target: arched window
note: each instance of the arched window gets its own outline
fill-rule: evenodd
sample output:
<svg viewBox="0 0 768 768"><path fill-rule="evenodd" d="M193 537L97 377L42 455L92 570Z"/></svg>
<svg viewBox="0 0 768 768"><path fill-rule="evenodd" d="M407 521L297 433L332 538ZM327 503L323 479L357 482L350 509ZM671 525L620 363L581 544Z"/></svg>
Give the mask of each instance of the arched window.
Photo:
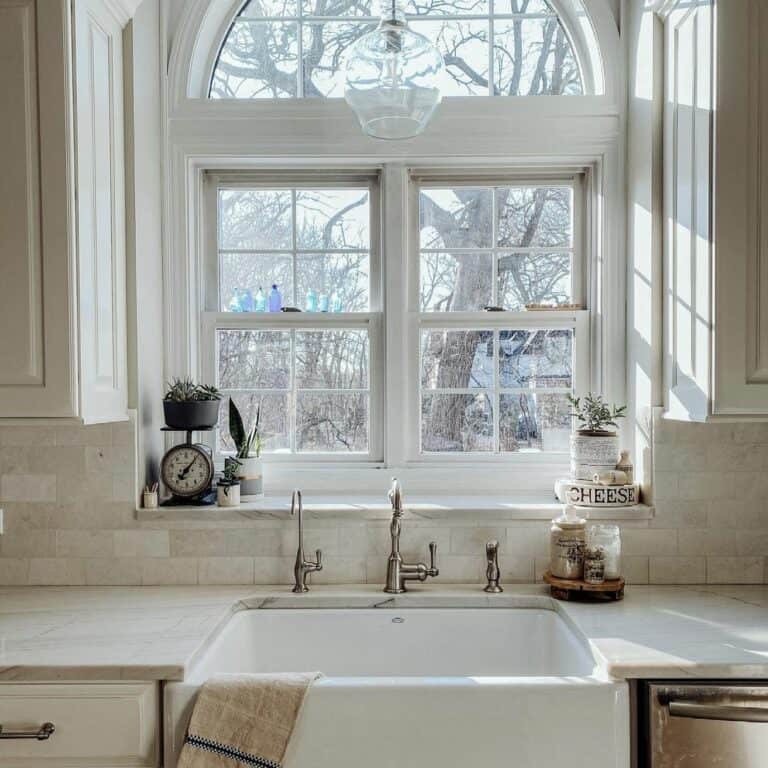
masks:
<svg viewBox="0 0 768 768"><path fill-rule="evenodd" d="M563 19L546 0L409 0L406 9L411 27L436 42L447 64L440 84L444 96L494 95L498 96L581 95L592 90ZM216 60L209 88L210 99L306 98L343 96L343 65L346 52L353 42L377 24L375 0L248 0L232 21ZM585 16L579 0L567 0L574 11L574 22L577 26Z"/></svg>

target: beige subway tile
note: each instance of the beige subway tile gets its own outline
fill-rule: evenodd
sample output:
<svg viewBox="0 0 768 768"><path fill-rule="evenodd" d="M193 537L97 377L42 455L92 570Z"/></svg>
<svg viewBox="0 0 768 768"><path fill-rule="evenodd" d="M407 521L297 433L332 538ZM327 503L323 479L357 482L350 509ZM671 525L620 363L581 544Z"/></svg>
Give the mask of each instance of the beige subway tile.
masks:
<svg viewBox="0 0 768 768"><path fill-rule="evenodd" d="M35 447L54 445L56 440L56 432L54 428L41 426L4 426L0 428L0 445L5 446L24 446Z"/></svg>
<svg viewBox="0 0 768 768"><path fill-rule="evenodd" d="M438 556L448 554L450 550L451 534L451 529L447 527L438 527L433 525L429 527L423 527L409 526L406 520L403 524L400 543L401 553L409 562L416 561L423 561L429 557L428 544L434 540L438 545ZM391 540L388 526L369 528L368 537L368 556L382 555L386 559L391 549Z"/></svg>
<svg viewBox="0 0 768 768"><path fill-rule="evenodd" d="M56 444L62 446L66 445L87 446L107 446L111 444L112 440L112 429L109 423L84 426L75 425L56 428Z"/></svg>
<svg viewBox="0 0 768 768"><path fill-rule="evenodd" d="M481 527L452 527L450 534L450 554L469 555L477 555L484 558L486 543L490 540L498 540L501 549L506 549L506 528L499 526L485 526Z"/></svg>
<svg viewBox="0 0 768 768"><path fill-rule="evenodd" d="M85 575L84 560L77 558L31 558L30 563L29 583L33 585L48 586L76 586L86 584Z"/></svg>
<svg viewBox="0 0 768 768"><path fill-rule="evenodd" d="M707 557L707 583L714 584L762 584L764 579L765 557L714 557Z"/></svg>
<svg viewBox="0 0 768 768"><path fill-rule="evenodd" d="M3 475L0 479L0 501L40 502L57 501L57 479L55 474L17 474L15 475Z"/></svg>
<svg viewBox="0 0 768 768"><path fill-rule="evenodd" d="M764 461L763 452L752 445L725 441L714 441L706 444L707 458L708 465L711 469L720 470L749 471L762 471Z"/></svg>
<svg viewBox="0 0 768 768"><path fill-rule="evenodd" d="M0 537L0 554L4 557L53 557L56 552L55 532L51 530L23 530L17 531L6 529L5 533Z"/></svg>
<svg viewBox="0 0 768 768"><path fill-rule="evenodd" d="M212 558L201 558L198 562L198 578L199 584L212 585L245 585L254 583L254 559L247 557L216 557Z"/></svg>
<svg viewBox="0 0 768 768"><path fill-rule="evenodd" d="M57 504L51 513L51 526L60 529L108 529L121 528L134 523L134 508L132 504L106 502L106 501L87 502Z"/></svg>
<svg viewBox="0 0 768 768"><path fill-rule="evenodd" d="M711 499L727 498L731 495L733 486L733 478L731 473L719 471L710 471L698 472L692 471L680 473L679 478L679 491L681 499L700 500L707 501Z"/></svg>
<svg viewBox="0 0 768 768"><path fill-rule="evenodd" d="M142 585L191 585L197 583L197 560L193 558L145 558L141 560L142 566Z"/></svg>
<svg viewBox="0 0 768 768"><path fill-rule="evenodd" d="M676 499L680 497L679 480L679 474L673 471L659 470L654 471L654 498L657 503L661 501L672 499Z"/></svg>
<svg viewBox="0 0 768 768"><path fill-rule="evenodd" d="M655 515L649 522L650 528L672 528L695 527L705 527L707 523L707 514L708 502L698 501L666 500L655 503Z"/></svg>
<svg viewBox="0 0 768 768"><path fill-rule="evenodd" d="M649 558L644 556L622 556L622 574L627 584L649 584Z"/></svg>
<svg viewBox="0 0 768 768"><path fill-rule="evenodd" d="M523 556L548 557L549 551L549 523L541 523L541 525L529 526L518 525L514 527L508 526L506 530L506 542L502 549L503 553Z"/></svg>
<svg viewBox="0 0 768 768"><path fill-rule="evenodd" d="M506 583L530 583L534 581L535 574L534 561L534 557L504 556L500 558L499 564L501 572L501 581L502 585ZM486 581L485 573L483 573L482 581Z"/></svg>
<svg viewBox="0 0 768 768"><path fill-rule="evenodd" d="M156 530L140 530L114 530L114 552L116 557L170 557L170 537L168 531Z"/></svg>
<svg viewBox="0 0 768 768"><path fill-rule="evenodd" d="M170 535L170 552L173 557L205 557L224 556L228 554L226 547L225 534L223 530L171 530Z"/></svg>
<svg viewBox="0 0 768 768"><path fill-rule="evenodd" d="M344 524L338 528L338 554L344 554L365 557L368 551L368 538L366 524L360 524L352 525Z"/></svg>
<svg viewBox="0 0 768 768"><path fill-rule="evenodd" d="M133 472L115 472L112 476L111 500L117 502L131 502L136 503L138 496L138 491L136 478Z"/></svg>
<svg viewBox="0 0 768 768"><path fill-rule="evenodd" d="M680 554L693 555L751 556L768 555L768 531L710 529L681 529L678 534Z"/></svg>
<svg viewBox="0 0 768 768"><path fill-rule="evenodd" d="M387 562L379 556L368 557L366 561L366 582L371 583L384 585L386 578Z"/></svg>
<svg viewBox="0 0 768 768"><path fill-rule="evenodd" d="M281 529L269 528L249 528L247 529L227 529L224 534L225 546L226 555L253 557L266 556L277 556L281 554ZM305 535L310 534L306 530Z"/></svg>
<svg viewBox="0 0 768 768"><path fill-rule="evenodd" d="M111 531L91 530L57 530L56 535L56 553L58 557L110 557L114 555L113 544L113 536Z"/></svg>
<svg viewBox="0 0 768 768"><path fill-rule="evenodd" d="M62 504L96 502L108 502L112 500L112 473L93 473L86 475L62 475L58 477L57 494L57 500Z"/></svg>
<svg viewBox="0 0 768 768"><path fill-rule="evenodd" d="M87 585L100 586L130 586L142 584L142 570L143 566L142 559L115 557L113 558L93 558L85 560L85 576Z"/></svg>
<svg viewBox="0 0 768 768"><path fill-rule="evenodd" d="M621 534L622 540L622 550L625 555L658 556L676 555L678 549L677 542L678 530L650 529L641 530L635 529L623 529Z"/></svg>
<svg viewBox="0 0 768 768"><path fill-rule="evenodd" d="M348 584L365 582L366 576L366 561L364 557L352 557L330 556L323 558L323 570L312 574L309 583L314 584Z"/></svg>
<svg viewBox="0 0 768 768"><path fill-rule="evenodd" d="M16 586L28 584L30 563L29 559L21 558L3 558L0 558L0 585L5 586Z"/></svg>
<svg viewBox="0 0 768 768"><path fill-rule="evenodd" d="M485 579L486 563L484 555L479 557L472 556L451 554L437 559L440 572L439 581L449 583L482 583Z"/></svg>
<svg viewBox="0 0 768 768"><path fill-rule="evenodd" d="M6 503L3 507L4 526L7 531L22 531L45 530L52 526L51 522L56 510L56 505L52 503L20 503Z"/></svg>
<svg viewBox="0 0 768 768"><path fill-rule="evenodd" d="M307 552L312 552L320 547L326 555L354 555L365 556L365 551L356 551L351 547L342 550L339 545L340 528L313 528L304 530L304 547ZM295 555L298 544L298 534L295 528L287 529L280 531L280 543L279 552L266 552L262 554Z"/></svg>
<svg viewBox="0 0 768 768"><path fill-rule="evenodd" d="M83 476L86 472L85 448L76 446L54 446L52 447L44 447L37 451L37 467L45 467L47 471L55 473L60 478L67 475Z"/></svg>
<svg viewBox="0 0 768 768"><path fill-rule="evenodd" d="M707 527L715 529L761 529L768 530L768 505L762 501L726 500L711 501L707 506Z"/></svg>
<svg viewBox="0 0 768 768"><path fill-rule="evenodd" d="M705 583L706 577L706 557L688 557L676 556L674 557L651 557L649 561L649 584L698 584Z"/></svg>
<svg viewBox="0 0 768 768"><path fill-rule="evenodd" d="M289 584L293 583L293 574L294 558L290 557L266 557L255 557L254 564L254 579L256 584Z"/></svg>
<svg viewBox="0 0 768 768"><path fill-rule="evenodd" d="M0 476L14 474L30 474L40 467L45 466L47 470L49 466L38 461L33 449L18 447L0 447Z"/></svg>
<svg viewBox="0 0 768 768"><path fill-rule="evenodd" d="M135 439L135 423L130 419L125 421L112 423L111 428L112 446L128 446L133 447Z"/></svg>
<svg viewBox="0 0 768 768"><path fill-rule="evenodd" d="M550 563L550 558L548 557L536 557L534 561L534 581L537 583L542 583L544 575L549 569Z"/></svg>

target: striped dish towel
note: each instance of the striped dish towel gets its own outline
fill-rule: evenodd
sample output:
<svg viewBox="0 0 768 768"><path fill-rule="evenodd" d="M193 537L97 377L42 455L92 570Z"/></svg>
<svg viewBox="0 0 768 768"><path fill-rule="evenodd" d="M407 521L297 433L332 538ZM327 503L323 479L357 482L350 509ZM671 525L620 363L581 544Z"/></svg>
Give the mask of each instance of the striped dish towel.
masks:
<svg viewBox="0 0 768 768"><path fill-rule="evenodd" d="M176 768L281 768L292 733L300 715L307 692L320 673L286 674L258 674L224 675L212 678L203 685L195 703L186 738Z"/></svg>

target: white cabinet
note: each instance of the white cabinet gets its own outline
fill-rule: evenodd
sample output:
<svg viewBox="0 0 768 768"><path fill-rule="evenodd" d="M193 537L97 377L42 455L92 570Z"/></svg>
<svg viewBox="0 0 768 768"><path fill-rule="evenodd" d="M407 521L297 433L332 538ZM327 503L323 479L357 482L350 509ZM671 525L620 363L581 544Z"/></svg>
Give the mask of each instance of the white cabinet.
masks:
<svg viewBox="0 0 768 768"><path fill-rule="evenodd" d="M37 417L76 417L87 423L125 419L127 405L125 263L125 215L122 33L131 11L115 0L19 0L0 0L0 83L4 119L0 121L0 250L2 269L0 291L0 418Z"/></svg>
<svg viewBox="0 0 768 768"><path fill-rule="evenodd" d="M768 179L768 56L764 53L768 32L768 4L760 0L679 0L667 3L663 16L665 31L664 175L665 240L665 375L667 416L689 420L768 418Z"/></svg>
<svg viewBox="0 0 768 768"><path fill-rule="evenodd" d="M155 768L160 763L159 710L159 692L157 683L104 683L72 684L27 683L23 684L0 684L0 722L4 730L18 733L37 732L44 723L52 723L55 730L47 740L17 739L0 740L0 764L5 768L148 768Z"/></svg>

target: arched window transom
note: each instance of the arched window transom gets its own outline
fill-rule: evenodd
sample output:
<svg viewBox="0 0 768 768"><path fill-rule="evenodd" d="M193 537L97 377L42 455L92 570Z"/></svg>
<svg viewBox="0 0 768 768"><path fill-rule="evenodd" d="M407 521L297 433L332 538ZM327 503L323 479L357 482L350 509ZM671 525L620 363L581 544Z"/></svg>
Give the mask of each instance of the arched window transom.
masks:
<svg viewBox="0 0 768 768"><path fill-rule="evenodd" d="M543 0L409 0L406 9L411 27L436 42L447 64L440 83L443 96L493 95L498 96L577 95L587 92L578 60L566 29L551 5ZM350 44L377 25L375 0L248 0L232 22L217 57L210 84L210 99L231 99L343 97L343 63Z"/></svg>

